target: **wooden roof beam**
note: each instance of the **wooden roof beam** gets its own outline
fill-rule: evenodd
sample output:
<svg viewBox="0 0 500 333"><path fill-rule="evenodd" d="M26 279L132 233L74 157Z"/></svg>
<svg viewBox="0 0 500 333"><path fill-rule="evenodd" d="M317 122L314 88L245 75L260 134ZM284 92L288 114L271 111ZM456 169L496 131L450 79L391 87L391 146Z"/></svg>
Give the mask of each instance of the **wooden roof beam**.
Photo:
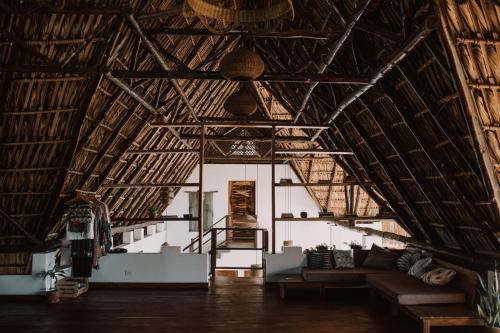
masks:
<svg viewBox="0 0 500 333"><path fill-rule="evenodd" d="M365 177L363 176L358 168L352 166L353 162L353 158L349 159L345 157L334 155L333 158L336 163L347 173L354 176L359 183L365 181ZM382 198L379 194L375 192L372 186L360 185L363 189L370 197L373 200L380 206L389 209L394 210L388 206L386 199ZM337 147L338 145L336 144L328 131L323 131L324 136L320 136L320 140L323 144L325 148L331 147ZM325 136L332 143L331 145L327 144L324 138ZM372 178L367 174L370 181Z"/></svg>
<svg viewBox="0 0 500 333"><path fill-rule="evenodd" d="M351 34L354 27L368 7L371 0L365 0L364 4L359 6L359 8L345 27L343 32L340 37L336 40L329 51L325 61L319 66L318 73L321 74L325 72L328 67L333 61L338 52L347 40ZM308 88L294 117L294 122L297 122L300 117L305 109L310 98L312 94L318 83L312 83Z"/></svg>
<svg viewBox="0 0 500 333"><path fill-rule="evenodd" d="M211 141L220 141L233 142L240 141L263 142L270 142L273 140L269 137L263 136L242 136L220 135L206 135L204 140ZM310 143L310 137L290 136L277 136L276 139L277 142L301 142ZM181 138L187 140L200 140L200 135L196 134L181 134Z"/></svg>
<svg viewBox="0 0 500 333"><path fill-rule="evenodd" d="M146 47L157 61L162 69L166 71L171 69L151 41L147 38L142 29L142 28L133 15L128 15L127 18L132 27L135 29L140 39L142 40ZM177 92L194 119L198 121L196 113L192 105L179 83L174 80L169 79L169 81Z"/></svg>
<svg viewBox="0 0 500 333"><path fill-rule="evenodd" d="M274 127L278 129L326 129L329 127L325 125L295 124L289 121L263 120L258 119L254 120L250 119L246 120L238 120L231 118L226 118L206 117L200 119L203 123L186 122L170 123L158 121L151 122L149 126L153 127L190 128L188 127L197 128L202 127L202 123L205 127L232 128L272 128Z"/></svg>
<svg viewBox="0 0 500 333"><path fill-rule="evenodd" d="M132 150L127 150L124 154L131 155L141 155L160 154L198 154L200 150L196 149L172 149L144 150L134 149Z"/></svg>
<svg viewBox="0 0 500 333"><path fill-rule="evenodd" d="M425 186L422 185L425 183L415 166L409 158L405 149L398 148L396 144L399 141L395 134L381 117L379 112L373 110L373 108L368 102L364 102L361 98L359 100L371 115L375 123L383 133L392 149L396 152L400 160L413 180L417 187L422 193L437 215L441 220L450 230L457 231L455 222L450 223L446 216L446 212L442 210L441 201ZM453 238L459 243L460 247L469 253L472 253L472 247L467 241L460 236L460 233L455 233ZM359 122L356 117L352 117L352 121L358 123L357 125L360 126Z"/></svg>
<svg viewBox="0 0 500 333"><path fill-rule="evenodd" d="M160 70L111 70L105 67L88 66L84 67L60 66L56 64L35 65L0 65L0 72L7 73L31 73L62 74L86 76L100 75L108 73L117 78L126 79L157 79L180 80L200 80L223 81L227 80L217 71L212 71L190 70L185 69L177 70L164 69ZM253 81L258 82L281 82L286 83L309 84L315 85L319 84L362 85L370 84L370 78L360 75L346 75L325 73L283 73L264 73ZM182 89L176 82L175 89Z"/></svg>
<svg viewBox="0 0 500 333"><path fill-rule="evenodd" d="M445 164L438 163L441 159L439 150L430 142L426 134L422 133L418 126L408 116L409 112L402 111L407 109L392 86L388 85L386 88L386 97L390 102L393 108L405 123L413 137L422 149L430 162L439 173L450 192L459 200L465 211L472 221L475 221L479 218L488 223L478 223L483 228L485 235L496 249L500 250L500 245L492 227L498 223L490 219L481 207L476 207L473 203L474 200L461 189L461 180L456 178L453 173L449 170Z"/></svg>
<svg viewBox="0 0 500 333"><path fill-rule="evenodd" d="M357 89L352 92L338 104L334 110L328 116L325 123L332 123L345 109L382 79L390 71L399 63L422 41L435 29L436 23L435 18L431 16L424 22L423 26L404 42L402 46L394 52L392 54L387 61L378 68L370 80L370 83ZM318 137L322 130L318 130L313 137L314 140Z"/></svg>
<svg viewBox="0 0 500 333"><path fill-rule="evenodd" d="M132 13L133 9L129 6L125 5L121 6L72 6L68 5L61 8L52 8L48 6L44 7L38 5L28 6L23 5L15 7L11 7L3 2L0 2L0 7L5 14L12 14L20 16L30 15L47 15L51 14L70 15L91 15L114 16L126 15Z"/></svg>
<svg viewBox="0 0 500 333"><path fill-rule="evenodd" d="M393 182L396 190L405 202L405 205L417 221L417 223L412 226L409 224L404 223L413 221L410 215L405 212L398 204L390 193L385 190L385 186L382 185L382 180L376 171L372 168L365 168L370 177L377 185L385 197L390 203L392 207L401 218L404 226L406 226L406 230L411 233L418 233L421 238L427 240L437 240L438 244L440 239L432 230L426 231L420 221L424 220L420 214L418 208L413 205L411 201L402 190L398 184ZM356 158L364 165L368 165L370 164L358 147L353 141L345 129L343 123L338 126L334 125L338 131L342 136L344 140L347 144L355 153ZM383 164L373 150L371 144L367 143L368 149L386 176L392 181L395 177L386 167L384 162ZM362 139L366 142L357 129L356 130Z"/></svg>
<svg viewBox="0 0 500 333"><path fill-rule="evenodd" d="M79 111L74 122L78 127L71 139L69 146L69 150L63 160L61 168L65 174L56 179L55 190L47 202L46 214L42 221L52 221L56 215L62 215L61 208L61 204L59 204L59 198L66 182L72 164L78 152L78 144L85 118L89 110L94 95L98 89L103 75L94 75L91 79L83 93L82 101L79 108ZM111 26L106 38L107 42L105 47L100 50L100 54L98 60L98 64L107 64L111 56L112 48L120 33L121 27L123 23L123 19L115 19ZM49 234L53 224L48 223L42 232L44 237Z"/></svg>
<svg viewBox="0 0 500 333"><path fill-rule="evenodd" d="M252 38L269 38L292 39L305 39L324 40L339 37L340 33L339 31L322 31L300 30L274 31L254 31L235 29L225 32L221 34L213 32L207 29L187 28L158 27L156 28L145 30L145 34L163 34L175 36L201 36L205 37L216 36L242 36Z"/></svg>
<svg viewBox="0 0 500 333"><path fill-rule="evenodd" d="M45 243L44 242L31 233L19 223L3 210L1 208L0 211L0 216L2 217L8 222L13 225L17 229L29 240L36 246L41 246Z"/></svg>

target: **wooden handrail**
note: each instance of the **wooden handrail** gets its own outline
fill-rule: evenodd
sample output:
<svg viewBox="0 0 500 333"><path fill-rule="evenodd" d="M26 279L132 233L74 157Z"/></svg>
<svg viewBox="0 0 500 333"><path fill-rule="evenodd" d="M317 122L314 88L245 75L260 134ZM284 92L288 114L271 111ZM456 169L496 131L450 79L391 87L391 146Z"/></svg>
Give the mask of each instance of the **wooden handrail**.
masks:
<svg viewBox="0 0 500 333"><path fill-rule="evenodd" d="M224 216L214 223L213 223L209 229L203 233L203 237L210 233L214 226L221 222L222 220L226 220L229 215L226 215ZM182 251L185 251L192 246L197 242L199 237L196 237L193 241L184 248L183 249ZM204 245L205 243L201 244Z"/></svg>

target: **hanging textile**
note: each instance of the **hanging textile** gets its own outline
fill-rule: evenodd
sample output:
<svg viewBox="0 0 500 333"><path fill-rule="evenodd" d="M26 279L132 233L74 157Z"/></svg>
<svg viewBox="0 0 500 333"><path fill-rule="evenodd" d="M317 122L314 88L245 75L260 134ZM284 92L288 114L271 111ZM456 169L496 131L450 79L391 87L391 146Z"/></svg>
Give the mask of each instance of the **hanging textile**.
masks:
<svg viewBox="0 0 500 333"><path fill-rule="evenodd" d="M192 217L197 217L198 215L198 193L196 192L188 192L189 202L189 215L190 213ZM198 221L194 220L190 220L189 223L189 231L192 232L197 232L198 230Z"/></svg>
<svg viewBox="0 0 500 333"><path fill-rule="evenodd" d="M204 203L203 222L203 226L204 230L207 230L212 226L213 222L213 196L214 192L205 192L204 195Z"/></svg>
<svg viewBox="0 0 500 333"><path fill-rule="evenodd" d="M203 229L208 230L212 226L213 222L213 194L217 191L210 191L208 192L204 192L203 206ZM194 217L198 217L198 192L188 192L189 200L189 213ZM189 232L198 232L198 220L189 220Z"/></svg>
<svg viewBox="0 0 500 333"><path fill-rule="evenodd" d="M66 239L71 240L72 261L73 271L72 273L73 277L91 277L92 267L99 269L99 256L106 255L112 249L112 236L110 215L108 206L105 203L98 200L93 196L85 195L81 195L69 201L71 203L63 216L63 220L66 225Z"/></svg>
<svg viewBox="0 0 500 333"><path fill-rule="evenodd" d="M92 205L88 203L80 203L76 204L70 205L68 209L65 213L62 218L66 226L66 239L71 240L91 239L94 238L94 222L95 216Z"/></svg>
<svg viewBox="0 0 500 333"><path fill-rule="evenodd" d="M92 270L93 254L93 239L81 239L79 240L72 240L71 243L72 270L72 277L91 277Z"/></svg>

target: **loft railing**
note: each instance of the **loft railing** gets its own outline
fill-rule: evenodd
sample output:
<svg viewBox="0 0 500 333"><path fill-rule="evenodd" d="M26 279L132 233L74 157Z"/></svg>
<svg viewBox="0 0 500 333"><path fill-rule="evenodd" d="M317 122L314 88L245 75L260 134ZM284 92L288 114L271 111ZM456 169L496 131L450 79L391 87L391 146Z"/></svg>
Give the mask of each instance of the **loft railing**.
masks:
<svg viewBox="0 0 500 333"><path fill-rule="evenodd" d="M222 269L226 270L231 269L240 269L263 270L265 269L264 260L264 253L268 251L268 233L267 229L259 228L241 228L233 227L227 228L211 228L210 232L211 234L210 240L211 244L209 253L210 255L210 275L215 279L215 271L218 269ZM240 250L261 251L262 254L261 259L262 262L260 267L226 266L217 266L217 250ZM255 233L255 244L251 247L243 247L239 246L234 248L229 246L219 246L225 242L218 243L217 236L222 232L226 232L229 231L250 231ZM260 233L260 242L258 236Z"/></svg>
<svg viewBox="0 0 500 333"><path fill-rule="evenodd" d="M210 233L212 229L218 225L223 221L225 221L227 226L227 218L231 215L225 215L210 226L210 228L203 233L202 237L204 237ZM186 246L182 251L186 251L186 250L190 249L190 252L194 252L198 250L198 247L192 247L197 244L198 244L199 236L193 239L192 239L191 243ZM203 242L202 246L206 244L210 241L210 238L209 238Z"/></svg>

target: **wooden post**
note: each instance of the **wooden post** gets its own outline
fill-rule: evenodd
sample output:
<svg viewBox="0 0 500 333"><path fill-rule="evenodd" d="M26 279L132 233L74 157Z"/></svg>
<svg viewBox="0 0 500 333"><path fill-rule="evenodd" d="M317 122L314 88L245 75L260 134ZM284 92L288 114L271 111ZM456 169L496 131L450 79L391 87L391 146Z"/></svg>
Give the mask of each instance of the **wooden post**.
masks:
<svg viewBox="0 0 500 333"><path fill-rule="evenodd" d="M214 228L211 231L211 242L210 263L210 267L211 275L212 279L215 279L216 268L217 252L217 230L218 229Z"/></svg>
<svg viewBox="0 0 500 333"><path fill-rule="evenodd" d="M205 134L205 127L203 124L201 127L201 132L199 160L199 188L198 197L199 195L198 206L198 252L202 254L203 236L203 174L204 156Z"/></svg>
<svg viewBox="0 0 500 333"><path fill-rule="evenodd" d="M272 129L271 152L271 172L272 170L271 179L272 211L272 253L275 254L276 252L276 231L275 208L275 132L276 134L275 126L273 126Z"/></svg>

